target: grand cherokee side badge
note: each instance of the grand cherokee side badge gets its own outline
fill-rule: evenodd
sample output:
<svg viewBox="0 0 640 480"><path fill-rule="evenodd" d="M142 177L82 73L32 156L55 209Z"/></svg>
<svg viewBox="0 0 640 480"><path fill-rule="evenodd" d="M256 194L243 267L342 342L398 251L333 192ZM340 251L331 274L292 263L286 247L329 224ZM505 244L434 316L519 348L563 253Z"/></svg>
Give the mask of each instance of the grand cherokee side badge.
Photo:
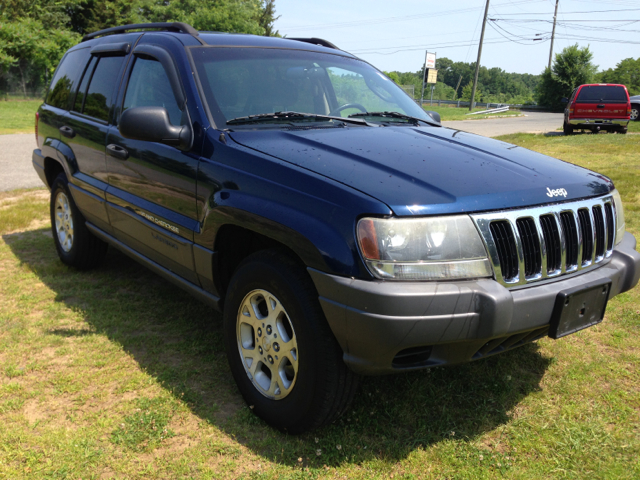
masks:
<svg viewBox="0 0 640 480"><path fill-rule="evenodd" d="M551 197L560 196L566 197L567 196L567 192L564 188L551 190L551 189L547 187L547 196Z"/></svg>

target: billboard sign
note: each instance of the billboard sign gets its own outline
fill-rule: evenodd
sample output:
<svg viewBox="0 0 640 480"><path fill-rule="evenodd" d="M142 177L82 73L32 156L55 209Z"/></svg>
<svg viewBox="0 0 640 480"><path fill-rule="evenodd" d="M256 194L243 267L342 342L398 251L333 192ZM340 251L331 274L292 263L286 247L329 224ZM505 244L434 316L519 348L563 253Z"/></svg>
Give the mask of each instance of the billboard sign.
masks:
<svg viewBox="0 0 640 480"><path fill-rule="evenodd" d="M436 65L436 54L427 52L426 54L425 67L427 69L434 69Z"/></svg>
<svg viewBox="0 0 640 480"><path fill-rule="evenodd" d="M429 84L433 84L437 83L437 76L438 70L433 68L429 68L426 70L425 79L425 83Z"/></svg>

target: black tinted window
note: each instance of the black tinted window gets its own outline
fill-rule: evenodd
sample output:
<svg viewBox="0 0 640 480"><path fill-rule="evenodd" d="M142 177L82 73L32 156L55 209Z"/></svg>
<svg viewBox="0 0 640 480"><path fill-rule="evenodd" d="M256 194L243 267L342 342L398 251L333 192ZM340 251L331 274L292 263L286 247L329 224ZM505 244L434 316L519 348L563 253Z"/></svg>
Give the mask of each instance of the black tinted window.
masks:
<svg viewBox="0 0 640 480"><path fill-rule="evenodd" d="M53 78L47 98L46 103L56 107L65 109L69 108L69 104L70 98L75 89L80 76L86 65L90 55L89 48L85 48L67 53L61 62Z"/></svg>
<svg viewBox="0 0 640 480"><path fill-rule="evenodd" d="M125 57L119 56L113 57L103 57L99 58L97 66L91 78L89 86L84 103L83 113L90 116L106 121L108 120L109 112L112 102L112 94L117 83L122 63Z"/></svg>
<svg viewBox="0 0 640 480"><path fill-rule="evenodd" d="M80 86L74 102L73 110L81 113L87 88L89 82L91 78L95 65L97 61L97 57L92 57L91 61L86 69L80 84Z"/></svg>
<svg viewBox="0 0 640 480"><path fill-rule="evenodd" d="M164 107L168 112L171 123L177 126L182 124L182 113L176 101L168 78L160 62L154 60L142 58L137 58L130 77L124 102L124 109L133 107L150 106Z"/></svg>
<svg viewBox="0 0 640 480"><path fill-rule="evenodd" d="M577 102L584 103L627 103L627 95L623 87L617 86L594 85L596 86L586 86L581 89L578 95Z"/></svg>

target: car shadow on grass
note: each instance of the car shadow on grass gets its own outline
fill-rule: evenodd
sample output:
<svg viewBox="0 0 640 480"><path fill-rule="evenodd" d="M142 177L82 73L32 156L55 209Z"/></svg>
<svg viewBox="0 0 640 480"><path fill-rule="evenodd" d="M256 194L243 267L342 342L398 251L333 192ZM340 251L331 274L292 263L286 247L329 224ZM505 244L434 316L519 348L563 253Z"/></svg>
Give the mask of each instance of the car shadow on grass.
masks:
<svg viewBox="0 0 640 480"><path fill-rule="evenodd" d="M351 409L334 424L309 434L293 437L273 430L256 417L243 402L230 373L225 356L220 314L207 307L114 249L110 249L105 262L100 268L84 273L64 266L57 257L48 228L2 236L21 264L26 266L56 295L55 302L61 302L83 315L87 326L77 330L63 326L48 332L64 338L87 335L88 330L105 336L134 358L142 370L155 379L178 400L184 401L196 416L221 430L259 455L284 465L301 467L358 463L370 459L393 460L405 458L416 449L453 439L471 440L510 421L524 398L540 389L540 381L552 360L540 354L537 344L529 344L510 352L466 365L413 372L390 376L364 378Z"/></svg>

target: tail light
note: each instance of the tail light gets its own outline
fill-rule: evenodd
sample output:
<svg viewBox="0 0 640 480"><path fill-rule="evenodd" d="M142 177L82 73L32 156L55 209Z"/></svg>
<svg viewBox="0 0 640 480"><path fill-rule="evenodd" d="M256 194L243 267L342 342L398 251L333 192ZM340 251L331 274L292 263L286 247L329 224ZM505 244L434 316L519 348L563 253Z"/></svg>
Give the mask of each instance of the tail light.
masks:
<svg viewBox="0 0 640 480"><path fill-rule="evenodd" d="M38 130L39 116L39 112L36 112L35 115L35 135L36 143L39 147L38 140Z"/></svg>

